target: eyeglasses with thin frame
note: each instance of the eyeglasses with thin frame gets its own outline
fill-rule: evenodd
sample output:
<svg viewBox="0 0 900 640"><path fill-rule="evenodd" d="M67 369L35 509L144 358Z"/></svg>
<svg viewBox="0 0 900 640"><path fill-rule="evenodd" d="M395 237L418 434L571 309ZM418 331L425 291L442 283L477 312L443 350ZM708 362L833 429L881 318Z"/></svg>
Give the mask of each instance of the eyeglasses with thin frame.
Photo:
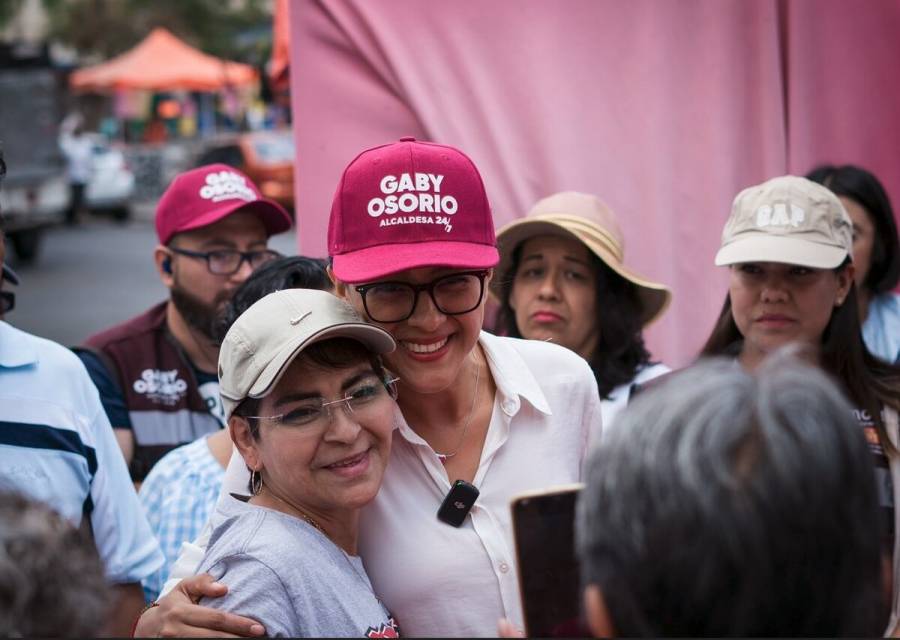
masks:
<svg viewBox="0 0 900 640"><path fill-rule="evenodd" d="M209 272L215 275L231 275L237 272L245 261L249 263L253 270L282 256L278 252L271 250L242 251L229 249L216 250L205 252L194 251L170 246L169 250L176 254L194 258L206 260Z"/></svg>
<svg viewBox="0 0 900 640"><path fill-rule="evenodd" d="M417 285L400 281L385 281L355 286L355 290L360 293L366 313L373 322L390 323L403 321L413 316L421 292L427 291L437 310L446 315L462 315L475 310L480 304L484 295L484 282L489 270L478 270L451 273L426 283Z"/></svg>
<svg viewBox="0 0 900 640"><path fill-rule="evenodd" d="M374 372L352 386L343 397L329 401L319 398L312 398L301 401L284 413L272 416L245 416L246 419L271 421L286 427L312 431L317 430L325 430L332 422L334 405L341 405L347 416L354 420L365 421L368 417L379 414L383 409L384 400L397 397L396 384L400 379L392 376L382 381Z"/></svg>

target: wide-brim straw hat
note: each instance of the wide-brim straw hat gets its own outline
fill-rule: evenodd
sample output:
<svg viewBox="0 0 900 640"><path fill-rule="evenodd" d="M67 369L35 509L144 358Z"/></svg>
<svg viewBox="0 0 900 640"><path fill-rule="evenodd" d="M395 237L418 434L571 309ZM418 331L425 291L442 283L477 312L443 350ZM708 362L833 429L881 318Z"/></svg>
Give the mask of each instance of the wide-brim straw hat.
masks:
<svg viewBox="0 0 900 640"><path fill-rule="evenodd" d="M500 300L503 283L513 279L513 256L515 249L525 241L536 236L551 235L574 238L582 243L611 269L626 280L636 285L642 305L641 322L645 327L659 318L671 302L671 290L664 285L653 281L626 267L624 263L624 238L611 209L596 196L572 191L555 194L538 201L525 217L504 226L497 232L497 243L500 253L500 261L491 285L493 294Z"/></svg>

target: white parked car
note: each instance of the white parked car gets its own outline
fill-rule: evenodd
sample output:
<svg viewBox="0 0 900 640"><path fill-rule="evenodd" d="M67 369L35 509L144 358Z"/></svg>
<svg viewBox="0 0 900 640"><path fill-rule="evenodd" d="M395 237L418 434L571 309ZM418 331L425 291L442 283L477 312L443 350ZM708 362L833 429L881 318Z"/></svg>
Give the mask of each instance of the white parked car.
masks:
<svg viewBox="0 0 900 640"><path fill-rule="evenodd" d="M130 214L130 205L135 193L135 176L128 166L122 151L110 145L102 134L88 134L93 144L93 155L92 176L85 190L85 206L92 211L111 213L118 220L126 220Z"/></svg>

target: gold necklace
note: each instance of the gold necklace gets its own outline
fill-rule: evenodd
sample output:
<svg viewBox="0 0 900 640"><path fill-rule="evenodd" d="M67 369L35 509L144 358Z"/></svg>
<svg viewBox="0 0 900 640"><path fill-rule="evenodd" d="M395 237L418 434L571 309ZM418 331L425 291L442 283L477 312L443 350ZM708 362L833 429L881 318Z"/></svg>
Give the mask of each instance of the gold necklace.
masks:
<svg viewBox="0 0 900 640"><path fill-rule="evenodd" d="M278 496L263 485L266 490L267 494L290 508L299 514L300 518L324 535L327 538L333 542L332 538L331 538L320 524L303 510Z"/></svg>
<svg viewBox="0 0 900 640"><path fill-rule="evenodd" d="M471 420L472 420L477 402L478 387L480 376L480 367L476 362L476 372L472 404L459 441L455 449L450 453L441 453L434 451L441 463L446 464L448 459L454 457L461 449L464 443Z"/></svg>

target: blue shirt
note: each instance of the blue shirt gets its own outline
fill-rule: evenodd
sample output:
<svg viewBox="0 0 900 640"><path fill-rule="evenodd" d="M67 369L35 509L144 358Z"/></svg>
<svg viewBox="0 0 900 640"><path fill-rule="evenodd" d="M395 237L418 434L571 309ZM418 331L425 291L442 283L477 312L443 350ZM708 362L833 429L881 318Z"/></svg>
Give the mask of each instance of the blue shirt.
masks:
<svg viewBox="0 0 900 640"><path fill-rule="evenodd" d="M165 455L150 471L140 488L139 497L151 527L161 546L165 559L164 564L143 581L145 595L149 602L157 598L168 576L171 564L177 559L183 542L189 542L198 537L216 503L222 484L224 469L213 456L207 444L207 436L177 448Z"/></svg>
<svg viewBox="0 0 900 640"><path fill-rule="evenodd" d="M121 453L95 387L79 359L63 346L21 331L0 320L0 489L15 490L50 505L76 526L89 517L95 544L111 582L120 584L139 582L163 564L163 556L141 509Z"/></svg>
<svg viewBox="0 0 900 640"><path fill-rule="evenodd" d="M873 298L869 305L868 315L863 327L863 337L867 347L872 354L888 362L900 364L900 296L892 293L885 293Z"/></svg>

